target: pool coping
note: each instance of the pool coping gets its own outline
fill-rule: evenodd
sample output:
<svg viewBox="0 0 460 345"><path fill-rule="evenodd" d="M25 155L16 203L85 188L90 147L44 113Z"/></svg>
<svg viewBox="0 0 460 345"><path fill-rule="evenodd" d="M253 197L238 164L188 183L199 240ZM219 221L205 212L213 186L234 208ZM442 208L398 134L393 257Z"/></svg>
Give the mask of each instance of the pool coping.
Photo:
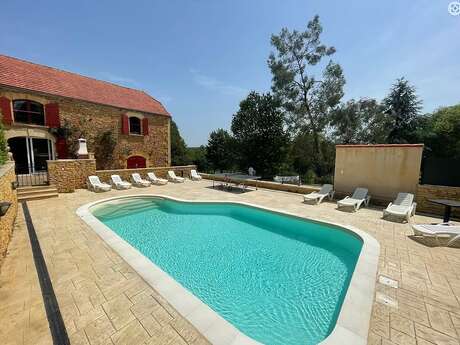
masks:
<svg viewBox="0 0 460 345"><path fill-rule="evenodd" d="M215 203L243 205L271 212L307 220L317 223L335 226L356 236L362 240L363 244L337 320L333 330L320 344L325 345L366 345L368 335L376 282L380 245L376 239L367 233L353 226L315 219L301 215L241 201L191 200L186 200L160 194L137 194L112 197L85 204L79 207L75 213L92 229L140 275L150 286L156 290L187 320L206 338L213 344L222 345L253 345L261 343L247 336L194 295L136 249L120 237L107 226L101 222L91 213L90 208L98 204L113 200L150 197L167 199L187 203Z"/></svg>

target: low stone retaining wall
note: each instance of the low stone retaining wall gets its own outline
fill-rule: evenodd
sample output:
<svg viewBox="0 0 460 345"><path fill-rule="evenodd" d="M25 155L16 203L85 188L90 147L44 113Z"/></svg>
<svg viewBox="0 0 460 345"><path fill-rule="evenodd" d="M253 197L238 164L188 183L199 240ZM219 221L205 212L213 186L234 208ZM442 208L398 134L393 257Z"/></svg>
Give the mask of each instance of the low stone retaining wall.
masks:
<svg viewBox="0 0 460 345"><path fill-rule="evenodd" d="M48 165L48 172L50 184L55 185L60 193L64 193L73 192L77 189L86 189L88 176L97 174L102 182L110 183L110 176L114 174L120 175L122 179L130 181L132 173L139 173L142 177L146 177L148 172L153 172L159 177L165 178L168 170L173 170L177 176L189 177L191 169L196 169L195 165L167 167L156 167L150 168L128 169L104 170L96 170L96 163L95 159L65 159L61 160L51 160L47 161Z"/></svg>
<svg viewBox="0 0 460 345"><path fill-rule="evenodd" d="M18 204L16 191L12 187L12 182L16 181L16 178L14 168L14 163L8 162L0 167L0 201L6 201L12 203L6 214L2 217L0 217L0 266L3 258L5 256L10 239L12 234L14 222L16 218Z"/></svg>
<svg viewBox="0 0 460 345"><path fill-rule="evenodd" d="M417 204L417 211L422 212L439 215L442 216L444 213L444 207L433 203L429 202L429 199L441 199L460 200L460 187L441 186L435 185L418 185L416 200ZM454 218L460 219L460 209L452 208L452 214Z"/></svg>
<svg viewBox="0 0 460 345"><path fill-rule="evenodd" d="M87 177L96 174L96 163L95 159L64 159L62 160L51 160L47 161L48 167L48 172L50 184L56 185L59 193L73 192L77 189L87 188Z"/></svg>
<svg viewBox="0 0 460 345"><path fill-rule="evenodd" d="M111 183L111 175L116 174L120 176L124 180L131 181L131 174L136 173L140 173L141 177L146 178L148 172L154 172L157 177L163 178L167 178L167 171L173 170L177 176L182 177L189 177L191 169L196 169L196 165L189 165L185 166L161 167L140 168L132 169L101 170L97 170L95 173L100 179L102 182Z"/></svg>
<svg viewBox="0 0 460 345"><path fill-rule="evenodd" d="M264 188L269 189L295 193L306 194L312 192L317 191L321 188L313 186L303 185L282 184L277 182L267 181L261 181L247 180L245 183L246 185L260 188ZM209 180L222 181L226 178L219 176L215 176L211 174L199 173L204 178Z"/></svg>

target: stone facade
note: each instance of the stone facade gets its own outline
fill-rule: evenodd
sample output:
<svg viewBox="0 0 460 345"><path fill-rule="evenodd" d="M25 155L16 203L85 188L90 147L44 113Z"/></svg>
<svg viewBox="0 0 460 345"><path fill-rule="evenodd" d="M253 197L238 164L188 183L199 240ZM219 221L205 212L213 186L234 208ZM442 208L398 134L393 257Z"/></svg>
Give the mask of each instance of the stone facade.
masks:
<svg viewBox="0 0 460 345"><path fill-rule="evenodd" d="M76 147L75 142L80 136L87 139L88 151L97 154L101 149L97 144L98 137L105 132L111 132L115 143L113 158L106 162L98 161L98 168L106 169L111 168L115 169L126 168L126 160L131 156L141 156L145 158L147 167L170 166L170 116L158 115L139 112L83 101L33 92L20 91L2 86L0 90L0 97L6 97L11 100L18 99L25 99L35 101L42 104L55 103L59 104L59 116L61 128L66 130L69 135L68 140L69 151L74 151ZM126 135L121 132L123 115L134 116L141 119L148 118L148 135ZM48 127L13 123L12 126L6 126L6 137L21 136L30 131L36 132L34 137L55 137ZM75 152L69 152L71 156Z"/></svg>
<svg viewBox="0 0 460 345"><path fill-rule="evenodd" d="M16 179L14 171L14 163L7 163L0 167L0 201L6 201L12 203L6 214L2 217L0 217L0 264L1 266L2 260L6 253L7 247L11 237L13 229L13 225L16 218L18 204L16 191L12 189L12 184Z"/></svg>
<svg viewBox="0 0 460 345"><path fill-rule="evenodd" d="M418 212L431 213L429 214L444 215L444 207L433 203L429 202L429 199L441 199L460 200L460 187L441 186L435 185L418 185L417 196L416 194L417 210ZM454 218L460 219L460 209L452 209L452 214Z"/></svg>
<svg viewBox="0 0 460 345"><path fill-rule="evenodd" d="M120 175L123 180L131 181L131 173L139 173L142 177L146 178L148 172L154 172L157 177L165 178L168 170L173 170L177 176L190 177L190 169L196 169L195 165L168 167L143 168L133 169L96 170L96 161L93 159L66 159L62 160L47 161L48 165L48 173L50 184L55 185L59 193L66 193L73 192L77 189L87 189L88 176L97 175L102 182L111 183L111 175L115 174Z"/></svg>
<svg viewBox="0 0 460 345"><path fill-rule="evenodd" d="M59 160L47 161L48 165L48 175L50 184L55 185L59 193L64 193L73 192L77 189L83 189L87 187L87 177L96 173L96 161L93 159L66 159L64 160Z"/></svg>

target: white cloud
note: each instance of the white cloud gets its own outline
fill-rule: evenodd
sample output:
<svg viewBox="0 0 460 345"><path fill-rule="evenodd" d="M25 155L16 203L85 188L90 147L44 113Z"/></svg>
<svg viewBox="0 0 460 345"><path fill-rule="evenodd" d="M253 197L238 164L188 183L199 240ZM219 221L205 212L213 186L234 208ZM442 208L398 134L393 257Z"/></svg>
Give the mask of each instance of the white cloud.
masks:
<svg viewBox="0 0 460 345"><path fill-rule="evenodd" d="M216 79L216 78L202 74L198 71L194 69L190 69L190 73L191 73L195 82L199 85L207 89L212 91L216 91L224 95L239 96L245 95L249 92L247 89L236 86L230 85Z"/></svg>

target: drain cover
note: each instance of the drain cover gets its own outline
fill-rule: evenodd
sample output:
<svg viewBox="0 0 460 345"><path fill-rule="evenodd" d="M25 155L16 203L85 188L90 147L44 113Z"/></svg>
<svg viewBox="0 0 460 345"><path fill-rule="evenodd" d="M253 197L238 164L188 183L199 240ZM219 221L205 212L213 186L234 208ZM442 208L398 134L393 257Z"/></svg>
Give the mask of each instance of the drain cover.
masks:
<svg viewBox="0 0 460 345"><path fill-rule="evenodd" d="M389 286L393 288L398 288L398 281L392 279L382 275L380 276L379 277L379 283L383 284L384 285Z"/></svg>
<svg viewBox="0 0 460 345"><path fill-rule="evenodd" d="M377 291L376 297L376 301L385 305L390 306L388 307L398 308L398 302L392 298L382 293L378 292Z"/></svg>

